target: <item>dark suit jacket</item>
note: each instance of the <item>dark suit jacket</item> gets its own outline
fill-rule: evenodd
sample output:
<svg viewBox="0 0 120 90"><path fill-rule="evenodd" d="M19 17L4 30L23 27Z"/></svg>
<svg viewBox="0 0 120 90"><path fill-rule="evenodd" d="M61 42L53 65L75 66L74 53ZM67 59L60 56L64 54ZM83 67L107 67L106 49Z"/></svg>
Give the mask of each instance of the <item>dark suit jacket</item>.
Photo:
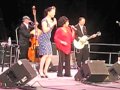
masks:
<svg viewBox="0 0 120 90"><path fill-rule="evenodd" d="M20 46L29 45L29 39L31 35L30 34L30 28L26 29L28 28L25 26L26 25L22 23L20 26L19 31L19 44Z"/></svg>
<svg viewBox="0 0 120 90"><path fill-rule="evenodd" d="M76 26L75 24L75 28L78 30L75 30L75 35L76 35L75 39L78 40L79 40L78 37L82 37L83 35L81 31L81 29L78 23ZM83 29L84 35L88 35L87 34L86 26L83 26Z"/></svg>

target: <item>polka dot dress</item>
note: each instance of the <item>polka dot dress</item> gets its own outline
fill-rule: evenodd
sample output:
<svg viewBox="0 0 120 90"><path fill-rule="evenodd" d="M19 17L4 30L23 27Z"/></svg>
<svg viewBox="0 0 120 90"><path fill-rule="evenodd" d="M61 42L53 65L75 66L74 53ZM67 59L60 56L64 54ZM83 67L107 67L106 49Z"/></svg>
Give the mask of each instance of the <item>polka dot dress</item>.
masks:
<svg viewBox="0 0 120 90"><path fill-rule="evenodd" d="M52 54L52 48L50 39L51 37L51 31L53 30L51 30L45 33L44 32L38 37L39 49L39 55L48 55ZM45 17L42 21L42 22L45 21L46 21L46 19ZM49 28L49 25L48 26Z"/></svg>

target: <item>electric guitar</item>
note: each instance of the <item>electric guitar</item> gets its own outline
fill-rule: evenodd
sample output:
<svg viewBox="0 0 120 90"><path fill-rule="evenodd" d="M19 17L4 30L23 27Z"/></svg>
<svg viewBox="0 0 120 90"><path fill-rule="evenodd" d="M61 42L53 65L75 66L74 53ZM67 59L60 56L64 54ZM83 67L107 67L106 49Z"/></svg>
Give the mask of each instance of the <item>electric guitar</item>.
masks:
<svg viewBox="0 0 120 90"><path fill-rule="evenodd" d="M90 36L89 37L85 35L81 37L78 37L79 40L74 39L73 44L75 48L80 49L84 48L85 45L89 44L88 40L89 40L98 36L101 36L101 32L99 30L97 33Z"/></svg>

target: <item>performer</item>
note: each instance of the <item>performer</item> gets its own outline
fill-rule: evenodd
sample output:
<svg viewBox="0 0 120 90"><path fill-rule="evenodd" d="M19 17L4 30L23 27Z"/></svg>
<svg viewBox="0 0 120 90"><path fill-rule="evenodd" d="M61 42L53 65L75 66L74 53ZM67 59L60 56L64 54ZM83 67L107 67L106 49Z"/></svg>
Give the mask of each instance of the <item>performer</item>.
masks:
<svg viewBox="0 0 120 90"><path fill-rule="evenodd" d="M18 58L22 59L26 59L24 58L28 59L28 54L29 42L29 38L33 36L34 35L30 34L30 30L33 28L30 24L30 22L32 22L30 18L27 16L23 16L21 26L20 24L19 30L19 34L18 32L19 36L19 42L18 40L20 47L20 57Z"/></svg>
<svg viewBox="0 0 120 90"><path fill-rule="evenodd" d="M80 68L82 64L84 64L87 59L88 61L89 55L89 51L88 44L87 44L81 49L79 49L75 48L75 54L78 67L78 70ZM79 40L78 36L79 37L83 37L85 35L89 36L87 34L87 30L85 24L85 18L84 17L80 17L79 20L78 24L74 26L76 27L75 28L78 30L75 30L76 37L74 38L77 40ZM94 33L93 38L97 36L95 35ZM84 41L84 40L83 39L83 41Z"/></svg>
<svg viewBox="0 0 120 90"><path fill-rule="evenodd" d="M54 40L59 53L59 62L57 75L58 77L62 77L63 75L63 69L64 65L63 65L65 61L65 71L64 76L70 77L71 76L70 67L70 57L71 49L71 45L73 41L75 36L75 32L74 31L69 25L69 19L65 16L63 16L59 18L58 22L58 26L60 26L55 33Z"/></svg>
<svg viewBox="0 0 120 90"><path fill-rule="evenodd" d="M52 7L47 7L49 8L45 9L44 13L45 17L43 18L41 22L42 30L42 34L38 37L39 49L39 55L41 56L40 59L41 57L40 62L40 67L39 71L41 76L41 78L47 78L48 76L47 72L48 74L48 68L51 62L52 50L51 42L50 40L51 36L51 32L55 25L57 25L57 21L56 18L54 18L56 11L56 10L55 6L50 6Z"/></svg>

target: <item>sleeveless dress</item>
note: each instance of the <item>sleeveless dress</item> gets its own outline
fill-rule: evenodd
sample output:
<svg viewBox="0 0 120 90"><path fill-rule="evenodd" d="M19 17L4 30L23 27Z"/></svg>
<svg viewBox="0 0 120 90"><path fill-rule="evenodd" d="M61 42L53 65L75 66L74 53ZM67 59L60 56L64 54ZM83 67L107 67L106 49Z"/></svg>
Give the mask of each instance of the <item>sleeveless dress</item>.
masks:
<svg viewBox="0 0 120 90"><path fill-rule="evenodd" d="M47 31L49 32L44 33L44 32L38 37L39 49L39 53L40 57L42 55L51 55L52 53L52 49L51 40L50 42L52 27L51 30ZM48 27L50 27L50 26L46 18L44 18L44 20L43 18L41 22L46 22Z"/></svg>

